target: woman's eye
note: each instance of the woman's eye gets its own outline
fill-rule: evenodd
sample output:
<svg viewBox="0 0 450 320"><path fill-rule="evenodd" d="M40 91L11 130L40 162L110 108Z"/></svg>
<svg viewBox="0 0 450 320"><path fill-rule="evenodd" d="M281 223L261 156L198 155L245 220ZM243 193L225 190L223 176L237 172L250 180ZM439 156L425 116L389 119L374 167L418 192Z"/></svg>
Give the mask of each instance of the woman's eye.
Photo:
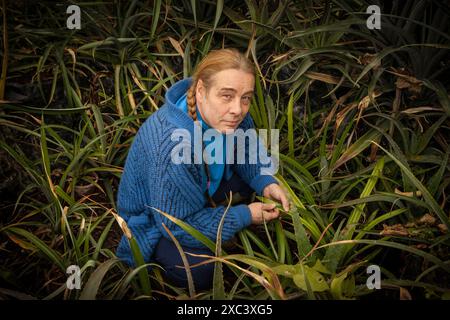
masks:
<svg viewBox="0 0 450 320"><path fill-rule="evenodd" d="M251 97L245 96L246 97L242 97L243 103L245 104L249 104L251 101Z"/></svg>

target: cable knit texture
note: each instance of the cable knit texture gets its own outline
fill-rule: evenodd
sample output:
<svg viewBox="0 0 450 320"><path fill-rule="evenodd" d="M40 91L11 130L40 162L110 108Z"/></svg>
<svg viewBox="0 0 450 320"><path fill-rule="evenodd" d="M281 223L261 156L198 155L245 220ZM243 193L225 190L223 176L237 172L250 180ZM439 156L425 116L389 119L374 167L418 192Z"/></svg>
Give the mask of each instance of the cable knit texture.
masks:
<svg viewBox="0 0 450 320"><path fill-rule="evenodd" d="M170 238L162 226L163 222L177 239L182 246L200 248L204 245L151 207L155 207L162 211L182 220L201 232L212 241L216 240L218 226L225 210L224 205L214 208L208 207L205 193L207 186L204 165L194 163L194 149L192 140L191 147L191 164L174 164L171 160L172 149L181 141L172 141L171 136L175 129L187 129L194 138L194 122L186 113L176 107L176 102L188 89L192 80L188 78L177 82L167 92L164 105L147 119L138 131L130 148L120 182L117 201L119 214L127 223L140 248L145 262L151 262L152 255L159 240L162 236ZM222 234L222 241L225 242L231 239L235 233L251 224L251 214L248 206L243 204L230 207L225 219ZM258 164L230 164L232 169L261 196L264 187L277 181L271 175L260 175L260 169L265 165ZM116 253L119 258L131 266L135 266L127 238L123 235ZM244 130L255 127L249 113L238 127ZM246 147L246 154L250 149Z"/></svg>

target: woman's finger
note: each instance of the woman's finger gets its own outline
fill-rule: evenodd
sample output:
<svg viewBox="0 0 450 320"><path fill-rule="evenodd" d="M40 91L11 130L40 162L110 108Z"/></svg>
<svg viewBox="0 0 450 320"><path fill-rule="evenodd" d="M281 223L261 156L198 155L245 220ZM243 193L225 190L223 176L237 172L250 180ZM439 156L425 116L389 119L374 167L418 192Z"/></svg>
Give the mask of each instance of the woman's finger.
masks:
<svg viewBox="0 0 450 320"><path fill-rule="evenodd" d="M271 221L269 220L275 219L279 217L279 210L277 209L273 209L275 210L267 211L262 211L264 212L264 216L266 221Z"/></svg>
<svg viewBox="0 0 450 320"><path fill-rule="evenodd" d="M271 219L275 219L279 217L279 210L277 209L273 209L275 210L271 211Z"/></svg>
<svg viewBox="0 0 450 320"><path fill-rule="evenodd" d="M265 211L273 210L276 206L276 204L274 203L263 203L262 206L262 210L267 210Z"/></svg>
<svg viewBox="0 0 450 320"><path fill-rule="evenodd" d="M281 197L280 195L282 205L284 210L287 212L289 211L290 207L289 202L285 194L283 193L281 193Z"/></svg>

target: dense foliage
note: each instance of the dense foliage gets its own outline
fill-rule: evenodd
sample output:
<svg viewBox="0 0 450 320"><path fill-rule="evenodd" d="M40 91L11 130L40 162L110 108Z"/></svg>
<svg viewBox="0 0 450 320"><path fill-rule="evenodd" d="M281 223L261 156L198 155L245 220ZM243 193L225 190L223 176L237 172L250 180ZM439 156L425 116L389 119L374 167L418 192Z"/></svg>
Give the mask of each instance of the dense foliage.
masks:
<svg viewBox="0 0 450 320"><path fill-rule="evenodd" d="M449 214L450 152L450 83L448 79L450 64L450 8L444 1L418 0L395 0L382 7L381 30L368 30L366 8L379 1L351 0L249 1L93 1L81 3L81 30L66 28L68 5L51 1L1 1L1 42L2 73L0 88L0 296L4 298L75 299L165 298L288 299L420 298L439 299L450 298ZM157 267L148 272L145 264L133 270L116 259L114 251L126 226L117 221L116 192L129 146L142 122L162 105L167 88L190 73L198 61L210 50L222 47L235 47L247 53L257 65L257 91L250 111L258 128L280 128L280 170L277 177L289 192L294 207L279 220L259 227L253 226L239 233L232 248L222 248L176 220L217 252L211 260L216 266L213 290L202 292L174 288L164 282ZM82 290L66 289L66 268L71 265L81 266ZM366 284L369 264L381 267L381 290L370 290ZM140 253L134 245L136 259Z"/></svg>

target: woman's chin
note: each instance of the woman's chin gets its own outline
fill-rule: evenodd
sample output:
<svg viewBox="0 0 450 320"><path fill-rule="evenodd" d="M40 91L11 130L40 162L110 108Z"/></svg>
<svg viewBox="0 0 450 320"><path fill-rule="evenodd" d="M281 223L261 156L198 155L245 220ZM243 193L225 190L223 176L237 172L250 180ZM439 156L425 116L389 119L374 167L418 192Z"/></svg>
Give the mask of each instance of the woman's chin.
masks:
<svg viewBox="0 0 450 320"><path fill-rule="evenodd" d="M224 134L229 134L234 133L234 131L238 128L239 124L235 124L237 125L223 125L219 131Z"/></svg>

